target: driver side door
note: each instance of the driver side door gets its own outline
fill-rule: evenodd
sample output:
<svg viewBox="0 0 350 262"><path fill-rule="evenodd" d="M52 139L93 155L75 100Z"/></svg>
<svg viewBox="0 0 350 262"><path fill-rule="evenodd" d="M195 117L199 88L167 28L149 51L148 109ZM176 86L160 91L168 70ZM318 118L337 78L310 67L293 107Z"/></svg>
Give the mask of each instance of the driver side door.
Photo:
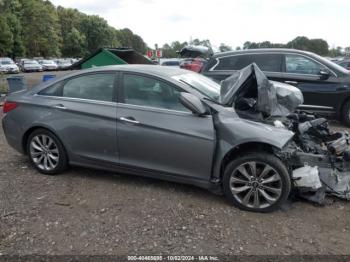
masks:
<svg viewBox="0 0 350 262"><path fill-rule="evenodd" d="M215 145L215 137L212 116L208 115L201 117L194 115L180 103L179 98L181 88L174 84L151 75L131 73L122 73L117 108L117 136L120 165L146 171L156 172L165 175L196 179L209 181Z"/></svg>

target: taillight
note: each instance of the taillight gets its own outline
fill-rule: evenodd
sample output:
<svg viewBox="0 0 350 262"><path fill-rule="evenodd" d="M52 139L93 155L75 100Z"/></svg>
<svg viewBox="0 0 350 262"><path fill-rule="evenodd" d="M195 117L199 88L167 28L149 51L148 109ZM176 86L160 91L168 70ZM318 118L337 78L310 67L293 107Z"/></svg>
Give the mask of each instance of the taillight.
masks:
<svg viewBox="0 0 350 262"><path fill-rule="evenodd" d="M14 102L10 102L6 101L5 102L3 106L3 113L7 113L14 109L18 107L18 103Z"/></svg>

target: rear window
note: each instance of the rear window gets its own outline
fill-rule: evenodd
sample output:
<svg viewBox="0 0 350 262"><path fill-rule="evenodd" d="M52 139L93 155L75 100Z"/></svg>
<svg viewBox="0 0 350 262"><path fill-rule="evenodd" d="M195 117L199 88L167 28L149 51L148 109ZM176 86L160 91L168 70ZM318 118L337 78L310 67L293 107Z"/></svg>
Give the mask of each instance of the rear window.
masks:
<svg viewBox="0 0 350 262"><path fill-rule="evenodd" d="M80 76L70 79L64 83L62 82L56 83L40 92L39 95L54 96L85 99L110 102L113 101L114 85L114 80L115 76L114 73L99 73L97 74L92 74Z"/></svg>
<svg viewBox="0 0 350 262"><path fill-rule="evenodd" d="M282 72L282 55L278 54L249 54L245 55L237 55L226 57L219 58L219 63L213 69L214 71L219 70L240 70L252 63L256 63L262 71L271 72Z"/></svg>

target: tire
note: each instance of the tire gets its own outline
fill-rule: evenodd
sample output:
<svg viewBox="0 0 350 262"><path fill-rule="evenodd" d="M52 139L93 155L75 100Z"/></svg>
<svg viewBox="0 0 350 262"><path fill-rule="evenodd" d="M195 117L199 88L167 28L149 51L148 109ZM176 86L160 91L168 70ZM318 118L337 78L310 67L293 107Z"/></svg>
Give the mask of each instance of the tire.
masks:
<svg viewBox="0 0 350 262"><path fill-rule="evenodd" d="M231 161L225 168L223 179L223 190L226 197L231 203L242 210L266 213L279 209L283 203L285 203L289 195L291 188L291 179L285 166L278 158L271 154L259 152L255 153L248 153ZM255 176L253 170L255 169Z"/></svg>
<svg viewBox="0 0 350 262"><path fill-rule="evenodd" d="M342 121L345 125L349 127L350 125L350 101L348 101L343 105L342 109L341 114Z"/></svg>
<svg viewBox="0 0 350 262"><path fill-rule="evenodd" d="M62 144L58 138L51 132L45 129L35 129L29 136L27 142L27 151L31 162L37 170L41 173L50 175L54 175L59 174L66 170L68 166L68 160L66 152Z"/></svg>

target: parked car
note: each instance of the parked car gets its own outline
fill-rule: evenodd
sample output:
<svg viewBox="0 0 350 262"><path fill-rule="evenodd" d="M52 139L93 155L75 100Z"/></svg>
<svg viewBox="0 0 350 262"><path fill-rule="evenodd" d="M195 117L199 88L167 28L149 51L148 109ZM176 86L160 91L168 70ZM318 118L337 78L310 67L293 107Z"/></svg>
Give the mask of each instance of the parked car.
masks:
<svg viewBox="0 0 350 262"><path fill-rule="evenodd" d="M58 67L56 63L52 60L40 60L39 63L41 64L44 71L50 71L57 70Z"/></svg>
<svg viewBox="0 0 350 262"><path fill-rule="evenodd" d="M345 59L336 63L343 67L350 71L350 59Z"/></svg>
<svg viewBox="0 0 350 262"><path fill-rule="evenodd" d="M180 65L180 60L178 59L164 59L160 61L160 65L163 66L172 66L179 67Z"/></svg>
<svg viewBox="0 0 350 262"><path fill-rule="evenodd" d="M330 150L325 161L320 159L327 154L315 154L318 144L311 144L312 138L305 138L310 144L298 142L299 136L294 139L295 133L288 129L266 123L276 113L293 111L302 101L302 93L296 88L285 84L268 82L255 66L247 68L235 79L231 79L222 86L200 74L172 67L164 67L147 65L125 65L95 68L84 70L43 83L28 91L11 94L3 106L3 126L5 135L9 144L20 152L28 155L32 163L39 172L46 174L60 174L70 165L75 165L134 174L200 186L218 193L223 192L232 203L240 208L251 211L268 212L278 208L286 201L292 186L290 171L307 163L312 166L316 160L318 166L330 167ZM242 108L235 107L248 99L252 108L266 117L262 122L255 122L238 116L235 110L242 112ZM304 127L302 135L307 135L308 128ZM302 151L300 147L307 146L309 151ZM342 160L338 159L337 164L343 166ZM275 94L283 94L282 100ZM299 126L296 120L291 126ZM344 144L336 141L335 146ZM344 149L336 149L338 153ZM310 124L305 120L305 126ZM252 99L258 102L252 103Z"/></svg>
<svg viewBox="0 0 350 262"><path fill-rule="evenodd" d="M21 70L24 72L42 72L43 70L42 64L41 66L38 62L39 61L34 60L26 59L21 61Z"/></svg>
<svg viewBox="0 0 350 262"><path fill-rule="evenodd" d="M70 60L68 60L60 59L56 61L58 68L58 70L64 70L70 67L72 64Z"/></svg>
<svg viewBox="0 0 350 262"><path fill-rule="evenodd" d="M203 46L185 46L185 47L181 49L178 53L183 59L180 64L180 68L181 68L196 72L200 72L206 63L208 58L212 55L212 50L207 47Z"/></svg>
<svg viewBox="0 0 350 262"><path fill-rule="evenodd" d="M189 70L197 73L201 71L204 66L206 62L206 60L202 58L198 57L196 58L187 58L182 60L180 64L180 68Z"/></svg>
<svg viewBox="0 0 350 262"><path fill-rule="evenodd" d="M336 116L340 120L350 127L350 75L348 71L342 67L332 62L313 53L290 49L257 49L255 50L246 50L227 52L214 54L203 69L202 74L218 81L220 81L228 77L234 72L243 68L253 62L257 64L262 69L269 79L290 84L297 87L302 91L304 98L304 104L302 108L323 114Z"/></svg>
<svg viewBox="0 0 350 262"><path fill-rule="evenodd" d="M6 58L0 58L0 73L19 73L19 69L18 67L11 58Z"/></svg>

